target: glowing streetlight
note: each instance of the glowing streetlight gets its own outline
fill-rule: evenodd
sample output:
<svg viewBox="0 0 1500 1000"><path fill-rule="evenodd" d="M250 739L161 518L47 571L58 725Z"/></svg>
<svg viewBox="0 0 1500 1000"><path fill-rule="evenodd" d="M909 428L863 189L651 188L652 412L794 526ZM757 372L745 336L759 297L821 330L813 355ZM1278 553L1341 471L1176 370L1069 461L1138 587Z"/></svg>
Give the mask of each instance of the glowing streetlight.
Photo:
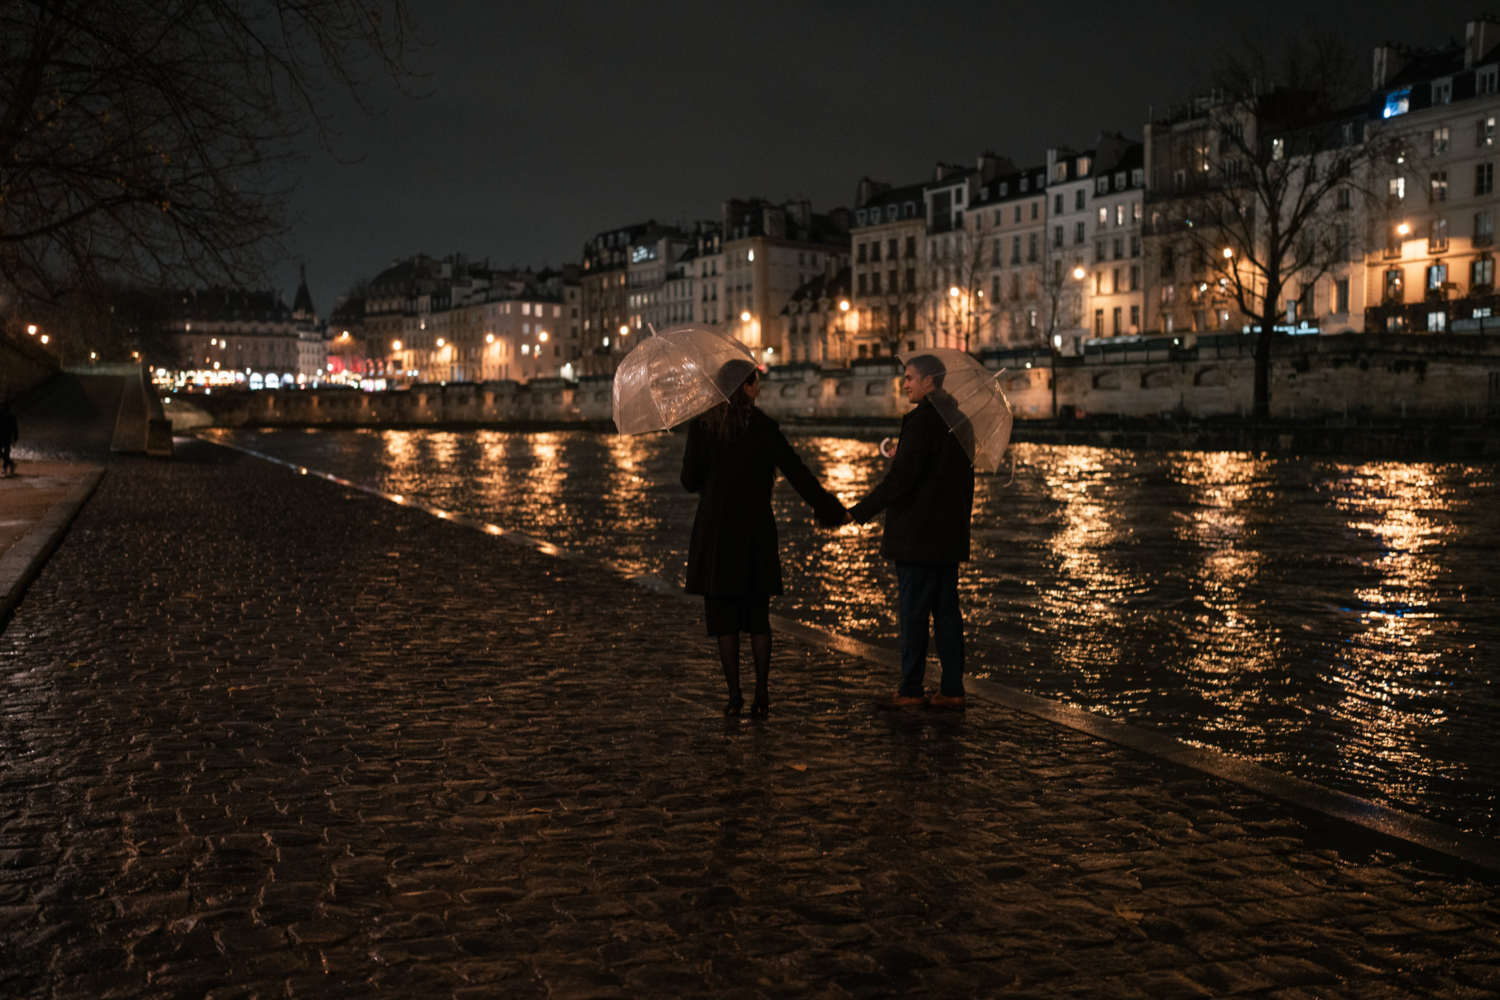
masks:
<svg viewBox="0 0 1500 1000"><path fill-rule="evenodd" d="M1080 266L1073 268L1072 275L1077 280L1082 280L1085 276L1086 273L1084 268Z"/></svg>
<svg viewBox="0 0 1500 1000"><path fill-rule="evenodd" d="M749 322L751 319L751 315L749 311L743 311L740 317L741 321L745 322Z"/></svg>
<svg viewBox="0 0 1500 1000"><path fill-rule="evenodd" d="M538 337L539 341L544 342L548 340L549 336L547 332L543 331L544 332L539 332Z"/></svg>
<svg viewBox="0 0 1500 1000"><path fill-rule="evenodd" d="M402 350L402 342L399 340L394 340L392 343L392 349L396 351Z"/></svg>
<svg viewBox="0 0 1500 1000"><path fill-rule="evenodd" d="M848 300L841 300L839 304L839 310L847 312L850 308L850 304Z"/></svg>
<svg viewBox="0 0 1500 1000"><path fill-rule="evenodd" d="M41 336L40 341L43 344L47 344L49 341L49 336L45 334Z"/></svg>
<svg viewBox="0 0 1500 1000"><path fill-rule="evenodd" d="M1229 247L1225 247L1222 252L1224 257L1227 259L1233 258L1234 254L1233 249Z"/></svg>
<svg viewBox="0 0 1500 1000"><path fill-rule="evenodd" d="M495 339L494 335L495 334L491 333L486 335L486 343L493 343Z"/></svg>
<svg viewBox="0 0 1500 1000"><path fill-rule="evenodd" d="M1397 232L1402 235L1406 235L1410 232L1411 228L1408 223L1403 222L1397 226Z"/></svg>
<svg viewBox="0 0 1500 1000"><path fill-rule="evenodd" d="M628 335L629 331L628 325L622 325L619 329L619 333L622 337Z"/></svg>
<svg viewBox="0 0 1500 1000"><path fill-rule="evenodd" d="M34 336L37 332L37 326L33 324L27 326L27 333Z"/></svg>
<svg viewBox="0 0 1500 1000"><path fill-rule="evenodd" d="M960 291L957 286L952 286L954 287L950 287L949 293L951 297L957 297L960 295Z"/></svg>
<svg viewBox="0 0 1500 1000"><path fill-rule="evenodd" d="M445 346L445 342L444 338L436 338L436 346L440 348Z"/></svg>

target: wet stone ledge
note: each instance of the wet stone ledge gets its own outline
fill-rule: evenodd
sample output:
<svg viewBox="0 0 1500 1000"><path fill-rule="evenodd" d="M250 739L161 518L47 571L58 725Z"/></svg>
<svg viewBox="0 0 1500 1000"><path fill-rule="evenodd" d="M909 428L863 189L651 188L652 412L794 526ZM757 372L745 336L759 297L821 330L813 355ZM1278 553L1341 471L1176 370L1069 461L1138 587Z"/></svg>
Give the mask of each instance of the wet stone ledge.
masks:
<svg viewBox="0 0 1500 1000"><path fill-rule="evenodd" d="M865 661L779 636L770 720L724 721L713 655L690 606L567 562L200 442L169 464L130 459L114 466L0 639L0 995L73 997L484 997L1257 996L1261 997L1482 996L1500 989L1500 910L1493 882L1236 788L1047 723L981 703L966 715L880 713L870 703L892 680Z"/></svg>

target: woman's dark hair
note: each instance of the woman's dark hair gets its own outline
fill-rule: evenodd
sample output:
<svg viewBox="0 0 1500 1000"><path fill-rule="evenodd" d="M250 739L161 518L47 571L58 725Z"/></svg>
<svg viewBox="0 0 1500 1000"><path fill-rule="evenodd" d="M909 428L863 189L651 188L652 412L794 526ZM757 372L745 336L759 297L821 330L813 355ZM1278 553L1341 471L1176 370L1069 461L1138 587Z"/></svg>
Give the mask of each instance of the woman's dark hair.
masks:
<svg viewBox="0 0 1500 1000"><path fill-rule="evenodd" d="M729 398L703 415L703 425L708 432L721 440L728 441L739 437L748 426L754 404L745 389L758 381L758 369L748 361L732 361L725 364L715 379L721 389L729 392ZM735 388L729 390L731 381Z"/></svg>

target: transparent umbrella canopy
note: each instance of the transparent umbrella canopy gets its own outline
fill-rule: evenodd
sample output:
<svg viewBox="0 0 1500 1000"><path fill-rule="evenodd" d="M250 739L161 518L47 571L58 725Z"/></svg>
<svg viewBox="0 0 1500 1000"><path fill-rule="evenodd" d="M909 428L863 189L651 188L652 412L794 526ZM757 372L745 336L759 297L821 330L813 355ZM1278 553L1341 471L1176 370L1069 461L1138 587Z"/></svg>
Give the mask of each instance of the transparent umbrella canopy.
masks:
<svg viewBox="0 0 1500 1000"><path fill-rule="evenodd" d="M1010 439L1013 418L1009 403L998 384L998 373L989 371L977 360L965 352L944 348L931 348L902 354L899 359L906 365L914 357L926 355L938 358L946 369L941 388L929 395L933 404L965 449L977 471L991 473L998 469Z"/></svg>
<svg viewBox="0 0 1500 1000"><path fill-rule="evenodd" d="M657 332L641 341L622 361L616 372L613 389L613 415L619 433L627 435L670 429L724 402L756 366L750 351L737 340L715 332L695 327L678 327Z"/></svg>

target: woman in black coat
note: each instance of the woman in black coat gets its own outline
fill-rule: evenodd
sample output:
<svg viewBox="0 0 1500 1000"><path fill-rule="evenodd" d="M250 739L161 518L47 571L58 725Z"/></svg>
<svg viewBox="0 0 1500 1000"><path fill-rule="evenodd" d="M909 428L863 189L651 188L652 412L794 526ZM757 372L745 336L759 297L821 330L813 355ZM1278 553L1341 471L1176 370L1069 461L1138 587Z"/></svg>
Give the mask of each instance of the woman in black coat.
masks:
<svg viewBox="0 0 1500 1000"><path fill-rule="evenodd" d="M684 488L701 495L689 546L686 593L704 596L708 635L716 637L729 697L724 714L738 715L743 705L739 676L740 631L750 633L757 686L750 714L763 717L769 709L768 679L771 642L768 599L783 592L771 495L777 469L812 507L824 527L846 523L845 507L815 479L773 420L753 406L760 389L758 371L751 362L735 360L724 365L716 380L730 399L690 423L681 477Z"/></svg>

